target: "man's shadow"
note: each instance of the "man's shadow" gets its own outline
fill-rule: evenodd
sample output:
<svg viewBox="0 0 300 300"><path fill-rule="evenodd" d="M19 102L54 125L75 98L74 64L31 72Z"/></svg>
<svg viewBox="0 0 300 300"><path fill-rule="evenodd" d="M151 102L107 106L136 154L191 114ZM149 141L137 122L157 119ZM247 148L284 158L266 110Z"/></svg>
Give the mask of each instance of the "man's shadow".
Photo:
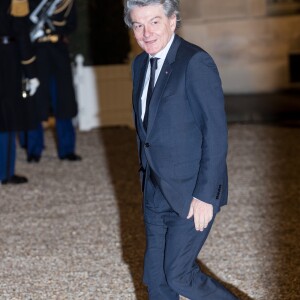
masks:
<svg viewBox="0 0 300 300"><path fill-rule="evenodd" d="M199 260L197 261L199 266L203 272L216 280L224 286L230 291L237 297L241 300L255 300L246 294L233 285L221 280L206 266Z"/></svg>
<svg viewBox="0 0 300 300"><path fill-rule="evenodd" d="M142 197L138 174L138 159L136 147L136 142L135 131L125 127L108 127L100 130L100 137L103 143L105 151L106 159L110 174L119 211L120 225L120 238L122 246L122 253L124 262L128 265L132 278L135 290L136 298L140 300L147 299L147 292L142 283L143 257L145 246L145 237L142 213Z"/></svg>
<svg viewBox="0 0 300 300"><path fill-rule="evenodd" d="M139 166L136 145L136 135L135 131L126 127L109 127L100 130L100 137L104 146L107 163L110 173L119 210L120 224L120 238L122 245L122 253L124 261L128 265L132 278L135 290L136 300L148 300L146 287L142 284L143 260L145 245L145 235L142 214L142 196L138 173ZM222 283L242 300L252 300L248 296L244 294L235 287L223 282ZM200 263L202 270L217 280L220 281L206 266Z"/></svg>

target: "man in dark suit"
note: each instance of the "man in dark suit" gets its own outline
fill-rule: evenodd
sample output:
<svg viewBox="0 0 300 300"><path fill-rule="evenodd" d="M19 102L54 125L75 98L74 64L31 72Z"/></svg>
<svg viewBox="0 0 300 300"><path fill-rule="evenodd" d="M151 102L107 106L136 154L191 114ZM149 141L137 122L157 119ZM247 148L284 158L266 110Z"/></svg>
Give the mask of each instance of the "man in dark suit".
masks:
<svg viewBox="0 0 300 300"><path fill-rule="evenodd" d="M16 141L16 131L31 129L36 127L38 123L36 115L36 105L34 95L38 87L39 83L36 70L36 60L29 36L29 9L28 0L1 0L0 3L0 100L0 182L3 184L22 184L28 181L26 177L15 174L16 150L15 139ZM29 92L28 96L25 90L22 90L22 78L27 78L27 87ZM26 94L26 99L22 99L22 92Z"/></svg>
<svg viewBox="0 0 300 300"><path fill-rule="evenodd" d="M202 273L197 264L196 259L210 231L213 221L221 206L226 204L228 191L226 159L227 151L227 129L223 95L220 78L214 61L203 49L184 40L174 33L180 22L179 7L179 0L129 0L124 2L124 21L133 30L134 36L144 52L137 56L133 63L133 105L140 163L141 182L144 195L144 216L147 243L144 262L144 282L148 287L149 299L158 300L177 299L182 295L192 300L207 299L215 300L238 299L213 279Z"/></svg>

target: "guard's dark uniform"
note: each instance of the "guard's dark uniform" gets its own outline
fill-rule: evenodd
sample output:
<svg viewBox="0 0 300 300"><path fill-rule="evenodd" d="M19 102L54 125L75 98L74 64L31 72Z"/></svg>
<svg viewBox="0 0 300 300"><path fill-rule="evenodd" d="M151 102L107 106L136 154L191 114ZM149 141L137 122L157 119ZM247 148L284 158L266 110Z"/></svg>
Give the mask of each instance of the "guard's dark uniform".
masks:
<svg viewBox="0 0 300 300"><path fill-rule="evenodd" d="M15 176L14 172L15 164L15 131L20 130L26 130L37 126L37 122L36 113L34 109L34 97L30 97L25 99L22 98L22 76L28 78L35 78L36 74L34 66L35 62L32 45L29 38L29 18L28 20L29 9L27 0L1 0L0 3L0 182L5 183ZM22 182L12 182L16 184Z"/></svg>
<svg viewBox="0 0 300 300"><path fill-rule="evenodd" d="M34 41L37 57L38 73L38 77L40 81L40 86L37 92L38 105L39 115L42 120L47 120L51 113L56 117L56 128L58 145L58 156L62 159L76 160L81 158L75 155L75 131L72 124L72 119L77 113L77 105L76 101L70 60L68 46L68 36L76 27L76 8L74 0L61 0L50 18L53 28L51 29L45 25L44 30L44 35L38 38ZM28 161L38 161L44 148L43 135L43 129L40 125L38 130L28 132L27 137L27 145ZM32 13L41 0L29 0L31 13Z"/></svg>

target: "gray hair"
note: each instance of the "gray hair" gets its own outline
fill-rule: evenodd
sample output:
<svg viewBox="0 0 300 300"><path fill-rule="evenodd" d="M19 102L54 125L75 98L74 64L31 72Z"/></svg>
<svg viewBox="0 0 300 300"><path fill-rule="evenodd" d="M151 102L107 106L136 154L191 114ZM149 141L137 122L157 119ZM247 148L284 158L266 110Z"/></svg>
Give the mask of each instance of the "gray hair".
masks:
<svg viewBox="0 0 300 300"><path fill-rule="evenodd" d="M131 10L135 8L136 7L140 7L161 4L163 7L165 15L169 18L173 16L175 13L176 19L176 29L180 27L181 21L179 7L179 0L124 0L124 21L126 25L130 28L133 26L130 14Z"/></svg>

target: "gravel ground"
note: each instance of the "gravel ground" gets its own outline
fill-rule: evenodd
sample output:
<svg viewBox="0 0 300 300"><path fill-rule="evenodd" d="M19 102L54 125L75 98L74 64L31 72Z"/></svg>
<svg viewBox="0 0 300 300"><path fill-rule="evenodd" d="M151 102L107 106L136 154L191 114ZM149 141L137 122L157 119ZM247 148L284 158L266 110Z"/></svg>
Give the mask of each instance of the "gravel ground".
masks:
<svg viewBox="0 0 300 300"><path fill-rule="evenodd" d="M137 171L137 158L135 144L135 132L129 128L111 127L78 134L78 153L84 157L82 162L63 162L57 159L54 140L50 130L46 130L46 148L39 164L27 164L23 150L18 148L17 173L28 176L30 181L27 185L13 186L0 186L0 300L72 300L147 299L146 291L141 282L144 246L144 231L141 213L141 197ZM230 181L229 204L218 216L211 233L199 257L199 262L203 270L222 282L242 300L256 299L261 300L300 300L300 233L299 228L300 200L300 127L295 126L230 124L229 129L229 150L228 161Z"/></svg>

